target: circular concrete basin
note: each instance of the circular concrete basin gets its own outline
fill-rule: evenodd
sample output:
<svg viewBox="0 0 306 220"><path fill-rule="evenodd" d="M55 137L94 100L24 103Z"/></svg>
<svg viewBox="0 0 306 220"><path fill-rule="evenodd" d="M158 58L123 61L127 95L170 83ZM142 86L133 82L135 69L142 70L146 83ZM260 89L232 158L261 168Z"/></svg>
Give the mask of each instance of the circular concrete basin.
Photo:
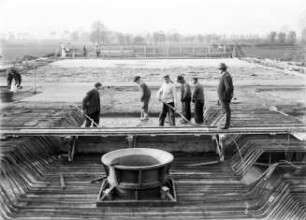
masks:
<svg viewBox="0 0 306 220"><path fill-rule="evenodd" d="M102 162L105 168L106 172L108 176L108 182L112 185L124 189L144 189L157 187L162 185L165 181L165 175L169 173L170 166L173 161L173 155L165 151L160 150L156 149L144 148L130 148L110 152L102 156Z"/></svg>

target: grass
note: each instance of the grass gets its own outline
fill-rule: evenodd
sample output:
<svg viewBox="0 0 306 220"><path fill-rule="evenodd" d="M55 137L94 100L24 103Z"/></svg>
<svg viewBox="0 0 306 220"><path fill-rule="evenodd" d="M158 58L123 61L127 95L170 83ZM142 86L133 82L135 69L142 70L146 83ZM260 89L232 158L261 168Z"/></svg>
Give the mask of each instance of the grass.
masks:
<svg viewBox="0 0 306 220"><path fill-rule="evenodd" d="M7 60L13 60L17 58L22 58L26 55L34 56L35 57L39 57L44 56L51 53L55 53L59 48L59 44L53 43L22 43L17 44L4 44L2 45L3 57Z"/></svg>
<svg viewBox="0 0 306 220"><path fill-rule="evenodd" d="M305 53L302 46L278 45L268 46L270 45L254 46L249 46L245 45L241 47L247 58L248 57L265 58L272 59L288 61L296 61L301 62L305 61ZM26 55L37 57L45 56L45 55L53 53L58 52L60 48L60 42L56 42L52 42L30 43L7 43L2 45L3 57L7 60L12 60L18 58L22 58ZM144 52L142 46L140 50L136 50L135 53L139 53L142 57ZM89 51L94 58L95 56L94 51ZM78 49L81 51L83 46L78 45ZM175 54L171 54L170 56L175 56ZM172 53L175 52L173 48ZM117 52L120 53L120 51Z"/></svg>
<svg viewBox="0 0 306 220"><path fill-rule="evenodd" d="M305 53L302 46L287 46L275 45L273 46L242 46L241 48L245 54L246 58L247 57L266 58L275 60L290 61L302 62L305 61Z"/></svg>

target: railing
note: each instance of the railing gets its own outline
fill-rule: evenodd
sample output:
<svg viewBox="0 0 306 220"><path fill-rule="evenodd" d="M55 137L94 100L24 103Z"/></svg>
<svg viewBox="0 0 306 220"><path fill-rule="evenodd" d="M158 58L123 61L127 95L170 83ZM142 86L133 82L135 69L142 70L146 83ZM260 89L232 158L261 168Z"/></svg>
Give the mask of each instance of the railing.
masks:
<svg viewBox="0 0 306 220"><path fill-rule="evenodd" d="M68 50L67 55L69 57L76 57L97 58L110 59L114 58L119 59L136 59L143 58L141 59L164 58L204 58L208 57L209 58L232 57L233 46L229 45L155 45L144 44L140 45L101 45L97 48L93 47L87 47L86 55L82 48L76 48L72 56L72 50Z"/></svg>

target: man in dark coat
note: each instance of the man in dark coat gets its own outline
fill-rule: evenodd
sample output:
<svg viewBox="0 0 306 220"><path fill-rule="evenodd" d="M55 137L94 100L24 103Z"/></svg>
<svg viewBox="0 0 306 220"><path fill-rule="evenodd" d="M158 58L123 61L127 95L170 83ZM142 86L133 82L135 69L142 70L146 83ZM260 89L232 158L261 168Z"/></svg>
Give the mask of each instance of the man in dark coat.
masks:
<svg viewBox="0 0 306 220"><path fill-rule="evenodd" d="M219 127L219 128L224 129L228 129L230 126L231 114L230 103L233 96L234 89L231 74L227 71L227 67L225 63L220 63L219 68L221 75L218 87L218 99L219 97L218 104L221 105L221 106L223 114L225 114L225 124Z"/></svg>
<svg viewBox="0 0 306 220"><path fill-rule="evenodd" d="M98 59L100 56L101 49L100 48L99 44L97 44L95 50L96 48L96 55Z"/></svg>
<svg viewBox="0 0 306 220"><path fill-rule="evenodd" d="M204 103L204 89L203 85L198 82L198 78L196 77L193 78L194 87L192 97L192 102L195 104L194 111L195 122L198 124L202 124L204 121L204 116L203 114L205 101Z"/></svg>
<svg viewBox="0 0 306 220"><path fill-rule="evenodd" d="M7 81L8 90L9 89L11 89L11 85L13 80L14 79L16 87L18 88L22 88L21 84L22 80L21 74L19 73L18 69L14 66L8 70Z"/></svg>
<svg viewBox="0 0 306 220"><path fill-rule="evenodd" d="M96 87L88 92L83 100L82 105L83 103L83 110L85 115L86 113L86 120L85 127L90 127L93 120L93 126L96 127L99 125L100 115L100 97L99 90L103 89L102 88L102 84L99 82L98 81L95 85L95 86Z"/></svg>
<svg viewBox="0 0 306 220"><path fill-rule="evenodd" d="M191 110L190 106L191 98L191 93L190 86L185 80L183 76L179 75L177 78L177 82L181 84L181 94L182 112L183 116L189 121L191 120ZM183 120L182 119L181 123L188 123L187 121Z"/></svg>
<svg viewBox="0 0 306 220"><path fill-rule="evenodd" d="M151 97L151 93L150 89L147 85L147 84L142 81L140 76L135 76L134 78L134 82L139 86L141 93L140 101L142 102L141 112L141 116L140 120L147 120L149 119L148 114L149 102Z"/></svg>

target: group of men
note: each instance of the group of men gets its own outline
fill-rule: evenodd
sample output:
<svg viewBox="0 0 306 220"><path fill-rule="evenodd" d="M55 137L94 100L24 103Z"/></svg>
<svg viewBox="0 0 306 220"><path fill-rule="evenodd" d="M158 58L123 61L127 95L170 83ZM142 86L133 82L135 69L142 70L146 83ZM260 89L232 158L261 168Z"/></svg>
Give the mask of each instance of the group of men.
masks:
<svg viewBox="0 0 306 220"><path fill-rule="evenodd" d="M191 102L194 103L194 118L196 123L200 125L204 123L204 108L205 104L204 93L204 86L199 82L197 77L193 77L193 91L182 75L177 76L177 81L181 86L180 99L182 106L182 118L181 123L190 123L191 119ZM175 85L168 75L164 77L164 83L157 92L157 100L162 103L162 109L159 118L159 126L163 126L168 115L170 125L175 126L175 113L177 109L177 102L176 89ZM233 97L234 89L231 74L227 71L227 67L225 63L220 63L219 68L221 75L218 87L218 105L221 105L222 110L225 115L225 123L218 128L227 129L230 127L231 113L230 104ZM85 126L90 127L92 123L95 127L99 124L100 106L100 100L99 91L102 87L102 83L96 83L94 89L88 92L86 96L83 100L83 108L86 118L86 122ZM144 121L149 119L149 104L151 97L151 91L147 84L142 80L140 76L135 76L134 81L139 87L141 94L140 100L142 104L141 109L141 116L140 120Z"/></svg>

